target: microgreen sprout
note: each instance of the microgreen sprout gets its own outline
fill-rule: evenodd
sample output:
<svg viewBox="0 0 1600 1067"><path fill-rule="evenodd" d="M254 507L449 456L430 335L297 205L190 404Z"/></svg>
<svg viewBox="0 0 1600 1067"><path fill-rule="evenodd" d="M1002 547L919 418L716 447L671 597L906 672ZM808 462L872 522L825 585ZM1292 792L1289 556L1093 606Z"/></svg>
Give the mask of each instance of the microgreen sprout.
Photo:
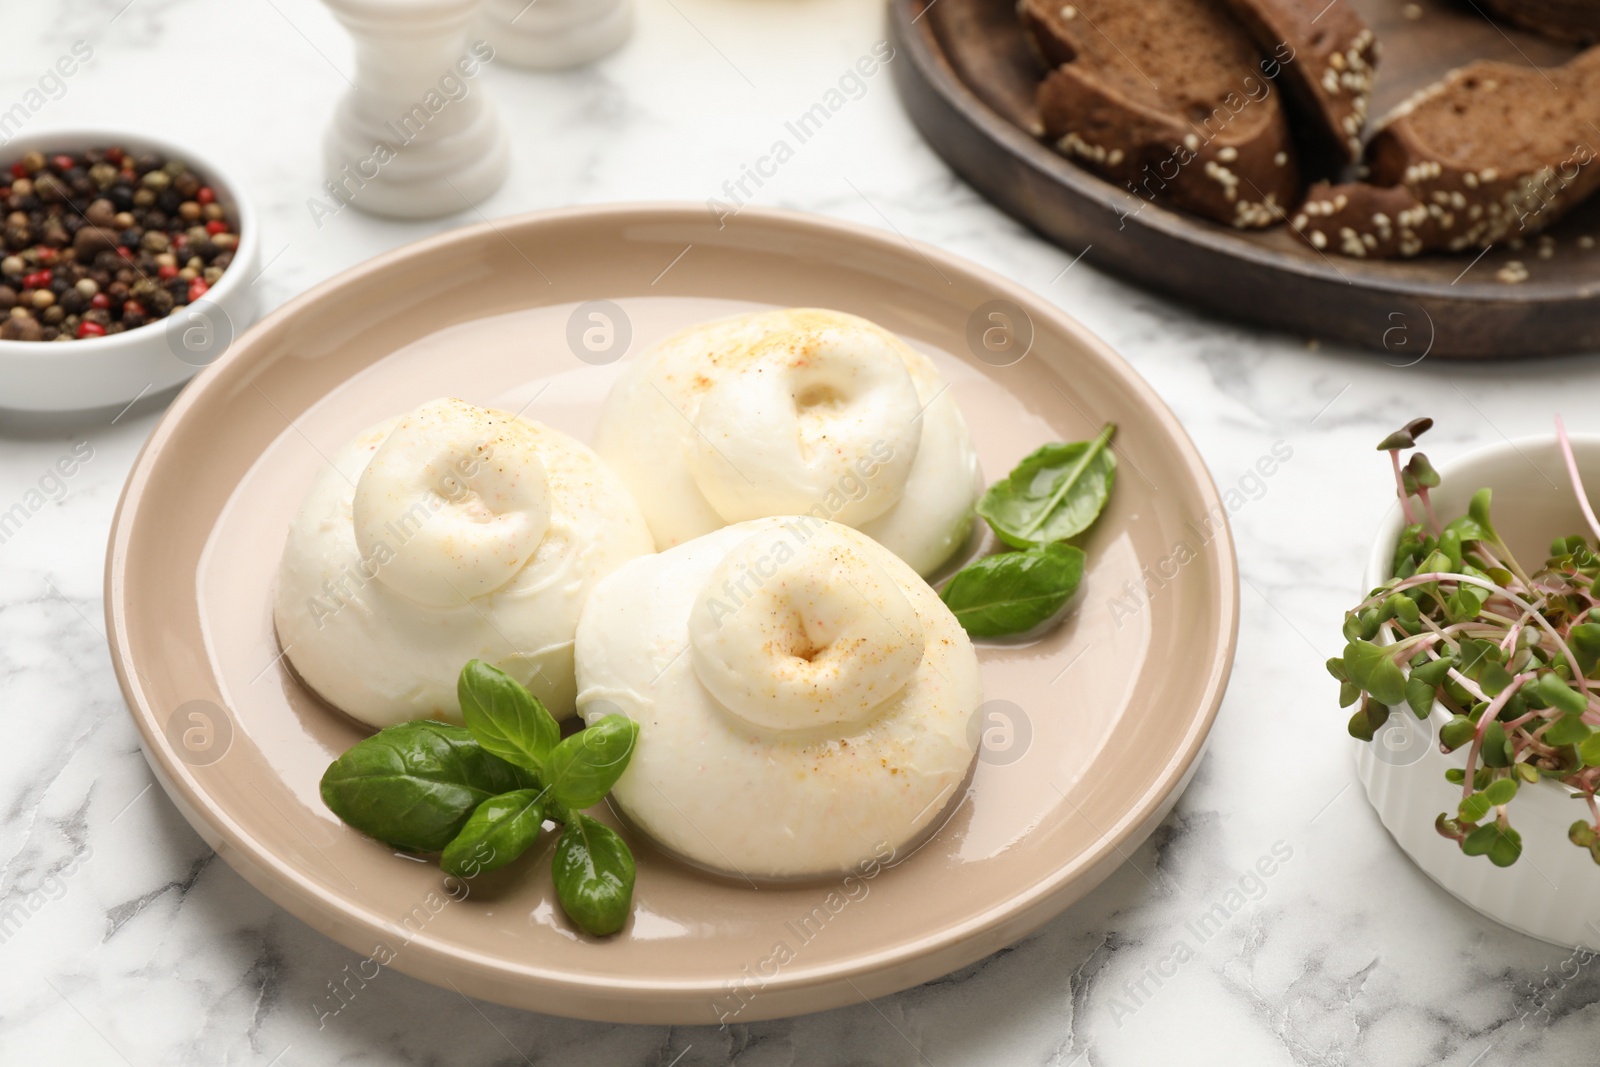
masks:
<svg viewBox="0 0 1600 1067"><path fill-rule="evenodd" d="M1405 707L1422 720L1440 705L1451 717L1438 734L1442 751L1466 750L1465 765L1448 769L1445 777L1462 788L1457 810L1439 814L1435 828L1469 855L1486 855L1495 866L1510 866L1522 853L1521 837L1511 824L1507 810L1520 788L1550 778L1587 804L1587 817L1572 823L1568 838L1600 864L1600 588L1600 523L1587 499L1569 438L1558 417L1555 430L1573 489L1595 542L1580 534L1556 539L1543 566L1530 575L1520 565L1491 522L1489 488L1474 493L1466 513L1441 525L1429 494L1441 480L1423 453L1413 451L1432 419L1413 420L1383 440L1377 449L1388 453L1405 522L1393 559L1393 576L1345 615L1343 656L1327 661L1328 670L1341 684L1341 707L1356 706L1348 727L1351 736L1371 742L1395 708Z"/></svg>

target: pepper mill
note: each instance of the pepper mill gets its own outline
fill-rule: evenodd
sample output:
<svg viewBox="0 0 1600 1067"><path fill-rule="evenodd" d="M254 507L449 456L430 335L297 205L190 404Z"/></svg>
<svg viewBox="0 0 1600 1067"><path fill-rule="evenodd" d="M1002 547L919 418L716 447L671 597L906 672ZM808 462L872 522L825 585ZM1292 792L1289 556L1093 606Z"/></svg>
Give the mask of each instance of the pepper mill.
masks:
<svg viewBox="0 0 1600 1067"><path fill-rule="evenodd" d="M498 57L511 64L529 69L556 70L578 66L598 59L621 46L631 33L634 19L633 0L486 0L483 12L484 30Z"/></svg>
<svg viewBox="0 0 1600 1067"><path fill-rule="evenodd" d="M407 218L425 218L450 214L472 207L499 188L509 171L508 137L503 121L479 79L483 66L497 57L484 41L469 41L468 30L478 19L480 0L323 0L355 39L356 82L338 105L324 139L325 191L339 203L330 213L348 204L376 214Z"/></svg>

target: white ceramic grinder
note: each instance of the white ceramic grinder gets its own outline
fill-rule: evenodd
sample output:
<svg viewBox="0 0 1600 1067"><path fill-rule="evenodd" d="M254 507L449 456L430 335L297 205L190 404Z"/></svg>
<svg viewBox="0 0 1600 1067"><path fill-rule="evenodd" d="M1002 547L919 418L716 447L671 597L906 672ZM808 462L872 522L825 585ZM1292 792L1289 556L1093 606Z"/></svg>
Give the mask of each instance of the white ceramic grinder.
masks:
<svg viewBox="0 0 1600 1067"><path fill-rule="evenodd" d="M355 84L338 105L324 141L324 158L330 197L374 214L410 218L436 217L467 209L493 193L503 182L510 166L506 128L479 78L484 64L496 58L492 47L470 39L469 31L479 18L481 0L323 0L354 38L356 58Z"/></svg>

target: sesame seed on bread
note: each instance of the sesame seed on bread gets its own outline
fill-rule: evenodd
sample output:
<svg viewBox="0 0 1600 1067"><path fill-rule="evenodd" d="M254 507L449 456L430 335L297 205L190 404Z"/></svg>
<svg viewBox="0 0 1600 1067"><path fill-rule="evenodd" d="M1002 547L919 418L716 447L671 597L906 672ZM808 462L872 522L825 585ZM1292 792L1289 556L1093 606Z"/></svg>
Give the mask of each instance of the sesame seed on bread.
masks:
<svg viewBox="0 0 1600 1067"><path fill-rule="evenodd" d="M1361 133L1366 121L1379 49L1371 28L1347 0L1222 0L1274 65L1264 68L1281 83L1289 99L1294 121L1302 124L1308 155L1324 170L1335 171L1361 157Z"/></svg>
<svg viewBox="0 0 1600 1067"><path fill-rule="evenodd" d="M1141 199L1156 200L1240 228L1261 228L1282 220L1286 206L1298 201L1302 187L1282 103L1271 81L1263 73L1261 54L1241 25L1211 0L1021 0L1018 11L1040 56L1052 69L1038 87L1037 101L1046 140L1081 165L1125 186Z"/></svg>
<svg viewBox="0 0 1600 1067"><path fill-rule="evenodd" d="M1538 233L1600 188L1600 50L1597 46L1560 67L1545 70L1482 60L1458 69L1420 93L1387 117L1366 150L1369 181L1313 187L1290 223L1312 246L1359 256L1402 256L1485 247Z"/></svg>
<svg viewBox="0 0 1600 1067"><path fill-rule="evenodd" d="M1515 24L1552 38L1587 45L1600 41L1600 3L1595 0L1483 0L1483 5L1493 14Z"/></svg>

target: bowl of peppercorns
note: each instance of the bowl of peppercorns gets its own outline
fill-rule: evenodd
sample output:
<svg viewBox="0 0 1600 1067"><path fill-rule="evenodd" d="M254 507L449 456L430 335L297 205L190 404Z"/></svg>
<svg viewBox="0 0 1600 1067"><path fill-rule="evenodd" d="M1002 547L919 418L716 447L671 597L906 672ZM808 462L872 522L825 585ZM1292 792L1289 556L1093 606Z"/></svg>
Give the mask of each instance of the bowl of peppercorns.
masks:
<svg viewBox="0 0 1600 1067"><path fill-rule="evenodd" d="M5 144L0 160L0 408L45 411L77 410L119 404L181 383L219 356L256 315L255 276L259 254L254 215L238 186L198 152L148 135L77 130L32 133Z"/></svg>

